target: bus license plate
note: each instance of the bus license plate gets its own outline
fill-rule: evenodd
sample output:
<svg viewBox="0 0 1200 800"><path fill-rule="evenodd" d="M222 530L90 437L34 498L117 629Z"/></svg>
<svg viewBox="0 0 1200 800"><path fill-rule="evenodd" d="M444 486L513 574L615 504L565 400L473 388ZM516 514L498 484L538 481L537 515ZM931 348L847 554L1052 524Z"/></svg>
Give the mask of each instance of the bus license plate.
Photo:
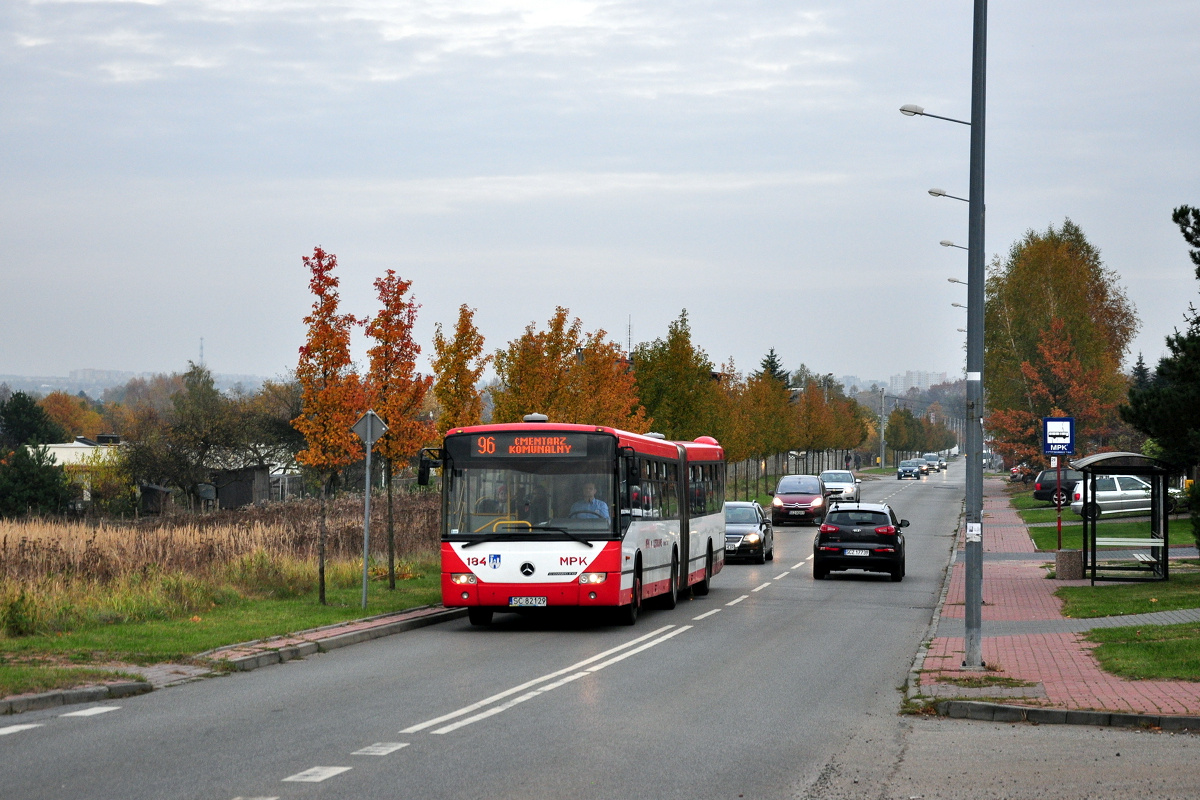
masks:
<svg viewBox="0 0 1200 800"><path fill-rule="evenodd" d="M847 549L843 552L848 556L869 556L869 551L861 549Z"/></svg>
<svg viewBox="0 0 1200 800"><path fill-rule="evenodd" d="M547 606L547 597L517 596L509 597L509 607L543 607Z"/></svg>

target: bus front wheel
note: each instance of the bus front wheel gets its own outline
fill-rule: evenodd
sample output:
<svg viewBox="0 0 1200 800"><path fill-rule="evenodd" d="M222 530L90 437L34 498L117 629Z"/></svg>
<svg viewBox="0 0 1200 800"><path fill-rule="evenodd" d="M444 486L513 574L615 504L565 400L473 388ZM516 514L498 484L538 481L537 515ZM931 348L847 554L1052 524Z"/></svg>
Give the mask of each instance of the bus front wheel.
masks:
<svg viewBox="0 0 1200 800"><path fill-rule="evenodd" d="M628 605L618 607L617 612L617 619L620 624L630 626L635 624L639 615L641 603L641 595L642 585L640 567L640 563L635 570L630 602Z"/></svg>
<svg viewBox="0 0 1200 800"><path fill-rule="evenodd" d="M488 626L492 623L493 610L489 608L477 607L468 607L468 618L471 625L476 626Z"/></svg>

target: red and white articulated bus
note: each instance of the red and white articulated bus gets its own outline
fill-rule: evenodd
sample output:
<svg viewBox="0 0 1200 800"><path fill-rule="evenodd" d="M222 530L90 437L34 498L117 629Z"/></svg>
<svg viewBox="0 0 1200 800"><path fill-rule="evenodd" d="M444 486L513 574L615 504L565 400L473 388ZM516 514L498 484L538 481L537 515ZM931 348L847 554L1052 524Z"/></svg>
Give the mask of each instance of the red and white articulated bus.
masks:
<svg viewBox="0 0 1200 800"><path fill-rule="evenodd" d="M714 438L702 436L693 442L667 442L660 434L641 435L601 426L548 423L543 415L528 415L523 423L474 426L449 430L442 448L422 451L420 482L427 483L429 467L440 462L442 478L442 597L446 607L467 607L471 624L489 625L495 612L551 607L611 608L623 624L634 624L643 602L653 597L660 606L673 608L681 591L707 595L711 579L724 566L724 451Z"/></svg>

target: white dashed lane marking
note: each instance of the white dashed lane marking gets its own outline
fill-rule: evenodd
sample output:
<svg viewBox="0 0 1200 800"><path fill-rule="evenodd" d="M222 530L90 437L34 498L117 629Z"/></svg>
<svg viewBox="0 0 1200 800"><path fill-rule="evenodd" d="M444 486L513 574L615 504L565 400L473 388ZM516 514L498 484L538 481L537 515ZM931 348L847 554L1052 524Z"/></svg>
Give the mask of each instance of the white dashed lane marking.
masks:
<svg viewBox="0 0 1200 800"><path fill-rule="evenodd" d="M780 580L790 574L790 571L788 571L776 576L773 580Z"/></svg>
<svg viewBox="0 0 1200 800"><path fill-rule="evenodd" d="M698 621L715 614L720 612L722 610L720 608L711 610L693 618L693 621Z"/></svg>
<svg viewBox="0 0 1200 800"><path fill-rule="evenodd" d="M795 570L800 568L804 566L805 562L806 561L803 561L793 566L792 569Z"/></svg>
<svg viewBox="0 0 1200 800"><path fill-rule="evenodd" d="M806 562L812 560L814 556L810 555L805 559Z"/></svg>
<svg viewBox="0 0 1200 800"><path fill-rule="evenodd" d="M753 592L758 592L764 589L769 586L771 582L766 582L750 590Z"/></svg>
<svg viewBox="0 0 1200 800"><path fill-rule="evenodd" d="M409 743L391 742L376 743L353 752L352 755L371 755L380 756L387 755L408 746Z"/></svg>
<svg viewBox="0 0 1200 800"><path fill-rule="evenodd" d="M741 602L749 597L749 595L743 595L725 604L727 606L732 606L737 604Z"/></svg>
<svg viewBox="0 0 1200 800"><path fill-rule="evenodd" d="M41 724L18 724L2 727L0 727L0 736L16 733L34 728L41 727Z"/></svg>
<svg viewBox="0 0 1200 800"><path fill-rule="evenodd" d="M59 715L61 717L82 717L93 716L117 710L119 710L119 706L98 706Z"/></svg>
<svg viewBox="0 0 1200 800"><path fill-rule="evenodd" d="M284 782L321 782L327 779L348 771L352 769L351 767L331 766L317 766L283 779Z"/></svg>

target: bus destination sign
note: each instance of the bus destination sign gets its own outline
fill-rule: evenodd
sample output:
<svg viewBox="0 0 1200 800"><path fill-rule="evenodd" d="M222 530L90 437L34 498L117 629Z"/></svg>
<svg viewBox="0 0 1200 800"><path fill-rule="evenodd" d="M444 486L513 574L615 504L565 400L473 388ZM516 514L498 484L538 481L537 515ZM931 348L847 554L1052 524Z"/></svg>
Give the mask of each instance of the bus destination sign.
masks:
<svg viewBox="0 0 1200 800"><path fill-rule="evenodd" d="M550 434L530 434L522 432L498 432L472 437L471 454L476 457L544 457L556 458L587 457L587 434L568 433Z"/></svg>

